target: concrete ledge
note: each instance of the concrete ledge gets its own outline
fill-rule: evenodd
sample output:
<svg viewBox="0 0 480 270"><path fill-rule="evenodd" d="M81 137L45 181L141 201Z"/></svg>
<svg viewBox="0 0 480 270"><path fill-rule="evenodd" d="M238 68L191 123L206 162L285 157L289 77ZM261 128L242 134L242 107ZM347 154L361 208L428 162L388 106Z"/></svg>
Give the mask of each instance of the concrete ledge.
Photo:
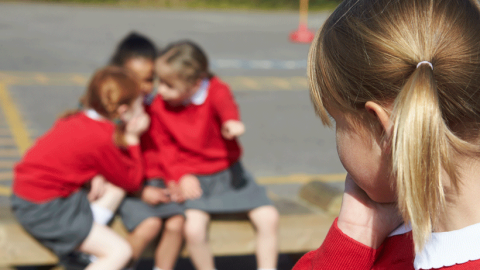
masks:
<svg viewBox="0 0 480 270"><path fill-rule="evenodd" d="M321 181L312 181L302 186L299 194L300 198L320 208L326 212L332 215L338 215L341 206L343 194L343 183L328 183Z"/></svg>
<svg viewBox="0 0 480 270"><path fill-rule="evenodd" d="M16 222L0 222L0 267L6 267L36 265L55 265L58 261L57 257L51 252L40 244L34 239ZM298 253L305 252L316 249L320 246L333 221L334 217L326 214L318 213L320 214L296 215L281 216L280 221L280 230L279 235L280 243L279 248L281 253ZM213 220L210 227L210 240L213 253L217 256L254 254L255 249L255 244L254 229L249 221L245 220L235 220ZM127 235L127 232L119 218L115 218L112 226L116 232L123 236ZM154 250L153 248L148 248L143 256L151 257ZM188 256L187 252L184 250L181 256Z"/></svg>

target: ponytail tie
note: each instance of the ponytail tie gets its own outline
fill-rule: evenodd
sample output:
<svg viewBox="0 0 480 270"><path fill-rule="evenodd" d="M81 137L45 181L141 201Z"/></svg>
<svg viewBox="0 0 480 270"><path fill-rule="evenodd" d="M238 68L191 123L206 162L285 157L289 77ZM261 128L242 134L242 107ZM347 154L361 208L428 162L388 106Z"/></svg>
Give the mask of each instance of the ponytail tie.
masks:
<svg viewBox="0 0 480 270"><path fill-rule="evenodd" d="M115 125L119 125L124 123L120 118L116 118L112 120Z"/></svg>
<svg viewBox="0 0 480 270"><path fill-rule="evenodd" d="M427 61L422 61L417 64L417 68L423 64L428 64L431 68L433 71L433 66L431 62Z"/></svg>

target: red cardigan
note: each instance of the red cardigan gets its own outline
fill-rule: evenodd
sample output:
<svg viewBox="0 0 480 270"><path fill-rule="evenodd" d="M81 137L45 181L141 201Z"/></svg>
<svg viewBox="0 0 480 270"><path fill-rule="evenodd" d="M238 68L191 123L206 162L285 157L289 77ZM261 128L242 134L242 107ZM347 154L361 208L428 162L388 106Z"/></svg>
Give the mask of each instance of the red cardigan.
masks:
<svg viewBox="0 0 480 270"><path fill-rule="evenodd" d="M96 175L101 174L110 182L130 192L138 191L142 182L144 173L142 163L140 146L131 146L126 150L122 150L113 143L114 125L110 121L94 120L88 117L82 112L64 119L58 120L50 130L36 141L35 145L28 151L20 162L15 166L14 171L13 193L18 196L28 201L40 203L62 197L67 197L79 189Z"/></svg>
<svg viewBox="0 0 480 270"><path fill-rule="evenodd" d="M305 255L298 261L293 270L345 270L349 269L356 270L413 270L414 254L413 241L411 232L399 235L388 237L378 249L374 249L364 245L354 240L343 233L337 226L337 220L335 220L320 248ZM438 269L453 270L476 270L480 269L480 260L477 260Z"/></svg>
<svg viewBox="0 0 480 270"><path fill-rule="evenodd" d="M232 140L225 140L221 134L221 125L228 120L240 120L239 111L229 87L219 79L215 77L210 80L207 97L203 103L198 105L191 103L183 106L173 107L157 96L147 110L151 118L151 126L142 139L142 148L146 166L146 178L153 178L158 177L163 178L167 181L178 181L183 175L188 174L209 175L227 169L240 158L241 149L236 139Z"/></svg>

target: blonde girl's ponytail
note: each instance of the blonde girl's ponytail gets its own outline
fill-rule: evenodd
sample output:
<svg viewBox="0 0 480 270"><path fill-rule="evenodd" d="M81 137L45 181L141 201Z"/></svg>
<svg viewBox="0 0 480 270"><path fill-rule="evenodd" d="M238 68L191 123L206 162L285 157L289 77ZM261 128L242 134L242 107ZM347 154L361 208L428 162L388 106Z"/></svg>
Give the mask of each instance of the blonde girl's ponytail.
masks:
<svg viewBox="0 0 480 270"><path fill-rule="evenodd" d="M442 117L439 100L439 96L433 74L433 69L427 64L421 64L413 73L401 90L394 103L393 118L394 122L392 138L392 167L396 182L399 199L399 206L404 216L404 220L411 222L416 252L420 251L428 238L445 205L445 197L442 180L443 169L450 175L452 183L456 183L454 168L449 159L449 145L447 137L448 129Z"/></svg>

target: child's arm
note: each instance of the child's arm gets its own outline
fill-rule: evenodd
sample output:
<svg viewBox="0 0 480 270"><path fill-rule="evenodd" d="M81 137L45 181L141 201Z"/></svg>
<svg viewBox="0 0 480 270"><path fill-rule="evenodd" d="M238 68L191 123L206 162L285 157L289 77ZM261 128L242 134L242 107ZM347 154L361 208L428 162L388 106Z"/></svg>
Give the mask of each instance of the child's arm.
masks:
<svg viewBox="0 0 480 270"><path fill-rule="evenodd" d="M166 203L170 202L170 197L169 190L164 188L161 188L153 186L145 186L142 191L141 194L141 198L144 202L149 204L152 205L157 205L161 203Z"/></svg>
<svg viewBox="0 0 480 270"><path fill-rule="evenodd" d="M182 177L179 182L180 188L182 192L184 199L189 200L197 199L201 197L203 193L200 183L199 179L195 176L191 174L187 174L183 176Z"/></svg>
<svg viewBox="0 0 480 270"><path fill-rule="evenodd" d="M150 121L149 117L145 114L134 118L127 123L125 134L125 140L128 145L128 156L112 142L99 146L99 156L96 161L99 169L99 173L103 175L108 181L130 193L136 192L141 186L144 175L144 169L139 142L140 135L148 128Z"/></svg>
<svg viewBox="0 0 480 270"><path fill-rule="evenodd" d="M238 107L230 90L227 85L220 85L212 91L212 102L215 109L220 119L221 123L222 135L225 139L230 140L241 135L245 132L245 128L244 124L240 120L240 116L239 112Z"/></svg>
<svg viewBox="0 0 480 270"><path fill-rule="evenodd" d="M88 200L92 202L98 199L103 196L106 190L106 186L107 182L105 178L101 175L96 175L91 181L90 186L90 190L87 196Z"/></svg>
<svg viewBox="0 0 480 270"><path fill-rule="evenodd" d="M231 140L242 135L245 131L245 127L243 123L241 121L233 120L227 120L227 121L223 123L221 132L223 137L228 140Z"/></svg>

